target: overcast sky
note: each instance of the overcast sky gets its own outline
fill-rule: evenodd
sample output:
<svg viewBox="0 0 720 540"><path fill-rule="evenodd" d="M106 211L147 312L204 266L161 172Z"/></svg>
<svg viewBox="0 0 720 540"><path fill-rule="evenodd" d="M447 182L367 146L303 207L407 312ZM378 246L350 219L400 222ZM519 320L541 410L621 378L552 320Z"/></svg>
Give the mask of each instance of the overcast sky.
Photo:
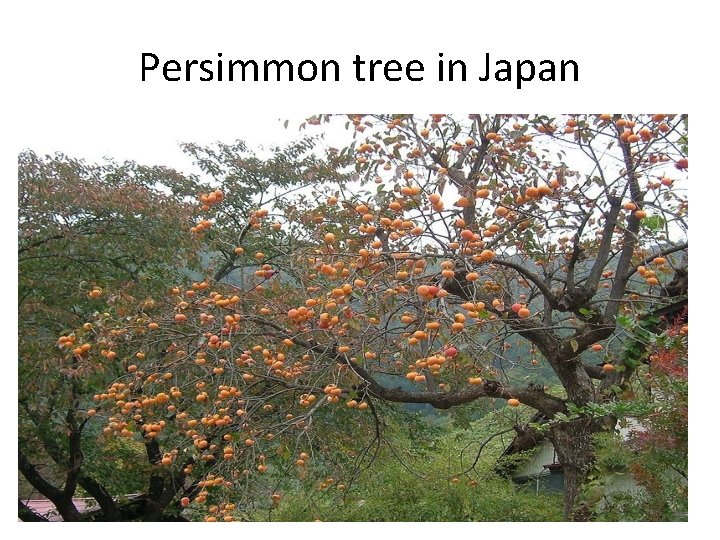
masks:
<svg viewBox="0 0 720 540"><path fill-rule="evenodd" d="M126 129L105 129L90 135L86 130L70 129L61 136L53 130L39 130L26 134L18 142L20 147L30 149L39 154L61 152L73 157L97 161L109 156L119 161L130 159L146 164L165 165L181 169L191 166L191 160L180 150L180 142L210 144L219 141L228 143L239 139L244 140L253 148L287 143L303 135L297 128L305 118L297 114L280 115L272 112L261 111L246 113L238 125L212 126L193 125L175 132L154 128L133 130L130 134ZM284 120L290 120L287 130L283 125ZM320 130L314 129L307 132L315 135Z"/></svg>

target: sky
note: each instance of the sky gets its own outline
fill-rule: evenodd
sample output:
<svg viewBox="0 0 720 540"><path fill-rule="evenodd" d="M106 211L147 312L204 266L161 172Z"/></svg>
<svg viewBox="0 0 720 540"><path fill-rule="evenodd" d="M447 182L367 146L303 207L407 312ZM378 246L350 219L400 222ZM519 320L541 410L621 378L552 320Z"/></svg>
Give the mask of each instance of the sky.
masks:
<svg viewBox="0 0 720 540"><path fill-rule="evenodd" d="M206 143L244 139L252 146L287 142L296 136L300 120L320 112L510 112L682 112L690 114L693 217L693 236L707 246L715 246L715 168L717 70L711 51L719 49L715 21L702 6L679 2L576 1L489 3L390 2L375 0L348 3L275 0L271 3L165 1L109 3L83 1L61 2L28 1L3 4L0 23L3 76L1 170L11 193L2 198L3 231L14 230L17 210L12 187L17 174L17 152L28 148L40 153L62 152L95 161L107 156L188 169L192 165L177 147L179 142ZM423 82L356 82L347 68L356 54L378 59L419 60L432 67L439 53L474 64L486 53L509 59L573 58L580 66L579 83L531 83L522 88L495 83L433 81L430 75ZM218 51L235 58L338 59L343 69L340 83L170 83L158 78L141 82L140 57L144 51L166 58L216 58ZM713 293L698 286L691 289L691 304L698 306L690 348L700 361L692 367L691 526L699 526L713 515L709 498L705 498L697 464L712 458L693 432L712 407L715 354ZM693 283L715 284L714 249L705 249L693 256ZM7 343L16 341L14 307L5 314ZM662 538L680 532L670 525L660 529L650 525L643 530ZM5 268L5 282L14 288L18 280L12 268ZM15 239L6 231L2 247L11 253ZM433 526L412 532L442 533L447 530ZM476 534L476 529L458 526L456 532ZM11 499L2 506L15 513ZM286 119L292 120L287 131L281 124ZM7 460L15 459L10 443ZM709 318L698 314L706 306Z"/></svg>
<svg viewBox="0 0 720 540"><path fill-rule="evenodd" d="M184 154L180 147L180 143L194 143L208 145L217 142L231 142L238 139L245 140L254 148L286 144L302 136L297 127L305 118L291 112L282 116L277 113L265 111L249 112L238 125L220 126L216 129L190 128L157 133L151 129L134 129L131 135L124 130L106 130L91 137L83 130L70 130L60 135L52 131L37 131L29 133L18 141L18 146L32 150L39 154L52 154L59 152L73 157L86 159L90 161L100 161L107 157L111 157L118 161L133 160L146 164L166 165L182 169L192 167L191 159ZM291 120L286 129L283 125L284 120Z"/></svg>

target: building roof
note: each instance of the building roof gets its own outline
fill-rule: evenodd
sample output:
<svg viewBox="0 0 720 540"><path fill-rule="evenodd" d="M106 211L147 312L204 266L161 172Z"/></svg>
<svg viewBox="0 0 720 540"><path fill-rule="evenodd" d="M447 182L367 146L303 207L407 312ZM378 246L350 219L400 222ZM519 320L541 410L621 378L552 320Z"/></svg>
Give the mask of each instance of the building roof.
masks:
<svg viewBox="0 0 720 540"><path fill-rule="evenodd" d="M51 521L63 521L54 504L49 499L31 499L23 501L28 508L37 514ZM94 498L72 498L73 503L79 512L82 513L94 510L100 508Z"/></svg>

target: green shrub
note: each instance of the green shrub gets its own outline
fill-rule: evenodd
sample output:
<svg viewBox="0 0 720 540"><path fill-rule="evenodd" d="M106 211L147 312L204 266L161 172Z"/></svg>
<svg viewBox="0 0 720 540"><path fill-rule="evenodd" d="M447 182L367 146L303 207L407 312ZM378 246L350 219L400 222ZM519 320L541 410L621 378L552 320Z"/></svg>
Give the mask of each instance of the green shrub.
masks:
<svg viewBox="0 0 720 540"><path fill-rule="evenodd" d="M465 430L440 430L435 427L424 431L421 421L411 436L399 430L392 434L392 448L384 444L373 464L343 491L336 489L341 480L335 481L324 489L318 489L317 485L296 486L284 494L281 504L269 513L257 518L277 521L310 521L318 519L324 521L556 521L562 519L562 498L560 494L540 494L517 487L508 479L497 476L493 471L498 456L504 445L498 440L485 448L476 467L468 471L480 445L488 436L482 431L492 428L493 423L492 414ZM459 456L465 450L462 464Z"/></svg>

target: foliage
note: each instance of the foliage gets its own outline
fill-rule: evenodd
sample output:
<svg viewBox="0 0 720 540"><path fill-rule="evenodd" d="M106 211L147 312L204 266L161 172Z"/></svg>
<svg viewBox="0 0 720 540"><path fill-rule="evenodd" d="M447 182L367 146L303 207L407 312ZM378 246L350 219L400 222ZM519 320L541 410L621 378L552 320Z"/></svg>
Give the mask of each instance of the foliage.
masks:
<svg viewBox="0 0 720 540"><path fill-rule="evenodd" d="M210 183L201 191L197 187L194 196L200 196L203 210L207 212L212 206L212 221L203 219L191 230L202 238L205 252L209 255L203 270L214 281L228 280L242 283L246 270L254 267L255 260L235 251L239 245L250 254L263 250L271 262L278 254L294 251L294 244L298 239L298 229L293 222L302 218L294 203L293 193L297 195L298 204L303 204L307 199L307 188L328 182L342 182L346 176L339 170L349 159L333 156L318 158L315 139L306 137L286 147L273 147L264 152L268 157L263 157L250 149L241 140L231 144L218 143L210 148L188 143L181 146L192 159ZM248 234L251 230L260 228L258 221L245 220L256 208L267 207L273 211L262 217L274 224L284 217L286 227L267 226L261 234ZM210 193L231 193L233 195L216 200Z"/></svg>
<svg viewBox="0 0 720 540"><path fill-rule="evenodd" d="M144 167L134 163L93 165L61 156L41 158L30 151L19 155L19 228L18 232L19 294L21 305L32 305L27 310L42 321L56 324L64 316L77 325L74 313L88 312L88 306L98 306L85 294L95 287L110 287L117 290L129 282L157 284L169 278L173 269L179 265L191 265L195 251L186 231L195 210L184 202L181 194L171 196L164 192L163 180L186 194L191 181L173 170L161 167ZM82 278L69 280L69 276Z"/></svg>
<svg viewBox="0 0 720 540"><path fill-rule="evenodd" d="M19 358L20 450L28 461L21 464L20 496L29 497L44 478L51 485L39 492L48 498L51 491L67 509L63 519L76 519L70 500L76 489L82 491L89 485L97 493L107 492L116 497L145 491L157 472L152 461L155 449L139 441L108 439L86 413L94 395L116 380L124 368L119 362L104 363L76 354L65 356L58 354L57 336L68 335L68 344L78 341L75 353L97 332L93 323L113 314L123 321L130 311L122 307L129 304L147 314L157 309L155 298L164 296L169 282L190 284L189 276L213 272L220 280L236 269L237 254L227 248L228 238L239 236L234 216L246 213L252 201L263 202L270 193L279 198L283 192L325 177L332 162L319 163L310 153L314 144L309 138L284 148L273 148L270 158L260 158L241 142L204 148L186 144L184 148L207 178L203 181L196 175L185 175L164 167L147 167L132 162L91 164L61 155L41 157L28 150L18 157L19 193ZM189 233L199 209L188 202L200 193L214 191L208 180L236 193L233 203L216 207L217 228L211 233L196 235ZM117 352L101 348L99 355L114 361ZM260 237L254 247L260 248L275 245ZM98 518L109 519L105 506Z"/></svg>
<svg viewBox="0 0 720 540"><path fill-rule="evenodd" d="M19 284L19 360L20 448L32 457L32 467L41 466L45 477L61 487L68 472L68 429L79 432L84 474L118 495L142 491L152 471L142 443L131 445L126 441L97 443L101 429L75 417L78 408L85 409L94 392L103 388L118 376L117 368L71 358L66 362L57 353L57 336L78 327L77 337L92 331L92 323L83 324L99 315L98 310L118 302L142 301L142 310L153 311L153 296L164 290L169 280L176 281L184 274L200 268L199 241L187 233L197 209L186 201L202 187L197 177L186 176L164 167L145 167L132 162L94 165L60 155L41 157L29 151L19 155L19 228L18 232ZM21 481L21 494L30 495L29 486Z"/></svg>
<svg viewBox="0 0 720 540"><path fill-rule="evenodd" d="M93 391L103 387L118 374L114 369L91 362L80 362L78 357L65 359L57 353L57 336L84 324L119 298L138 299L151 308L149 296L171 278L177 279L177 268L192 268L197 260L197 244L183 229L190 226L195 209L182 199L194 181L164 167L146 167L131 162L94 165L60 155L41 157L29 151L19 155L18 225L19 315L19 450L32 458L23 473L42 467L45 476L61 487L75 459L80 459L80 452L99 468L90 475L107 480L115 474L105 453L126 445L111 445L107 448L97 448L92 438L82 434L83 420L76 417L78 408L86 408ZM130 480L134 473L127 475L113 487L136 488L138 479ZM175 194L168 194L167 184L173 184ZM71 447L70 438L80 445L74 451ZM88 323L80 332L90 331ZM123 459L119 452L117 464Z"/></svg>
<svg viewBox="0 0 720 540"><path fill-rule="evenodd" d="M552 421L546 431L565 469L564 511L567 518L592 459L592 437L623 404L610 404L628 393L639 363L628 363L615 356L630 334L620 320L686 303L686 294L669 276L684 269L670 255L687 252L686 156L678 145L686 131L683 117L663 115L570 115L554 118L541 115L471 115L465 119L435 113L426 117L404 115L348 116L353 142L320 156L309 141L255 160L242 144L206 149L187 147L213 183L196 188L200 218L189 230L204 252L206 268L194 284L180 278L150 302L125 294L113 295L104 307L61 335L54 353L84 379L94 372L112 374L92 396L89 388L78 388L77 413L83 424L103 426L100 445L118 436L144 445L154 471L149 475L198 519L243 519L291 478L303 481L318 473L351 482L378 460L392 403L425 404L440 410L460 409L454 425L462 427L496 403L502 403L519 424L534 411ZM337 120L327 115L309 120L310 127ZM458 507L451 515L470 515Z"/></svg>
<svg viewBox="0 0 720 540"><path fill-rule="evenodd" d="M596 508L599 519L614 521L687 521L688 503L688 415L687 326L678 319L665 332L655 337L649 353L650 367L644 374L641 385L642 396L638 401L638 414L633 416L628 437L624 440L617 436L605 435L600 441L596 465L598 478L588 486L590 499L601 503ZM632 493L602 493L603 499L598 498L597 487L608 483L613 474L631 478L639 491Z"/></svg>
<svg viewBox="0 0 720 540"><path fill-rule="evenodd" d="M502 443L486 447L478 468L469 474L456 474L468 466L460 463L459 456L470 447L476 449L479 439L489 433L488 426L494 423L493 419L486 418L473 424L470 430L451 430L443 429L428 433L422 429L410 431L415 435L410 442L406 429L394 430L391 439L392 449L385 447L381 450L374 464L347 491L337 489L337 480L319 492L315 490L294 490L284 493L282 500L270 513L257 517L276 521L308 521L318 519L324 521L556 521L562 518L559 496L536 493L516 487L509 479L496 476L492 471L499 452L503 450Z"/></svg>

